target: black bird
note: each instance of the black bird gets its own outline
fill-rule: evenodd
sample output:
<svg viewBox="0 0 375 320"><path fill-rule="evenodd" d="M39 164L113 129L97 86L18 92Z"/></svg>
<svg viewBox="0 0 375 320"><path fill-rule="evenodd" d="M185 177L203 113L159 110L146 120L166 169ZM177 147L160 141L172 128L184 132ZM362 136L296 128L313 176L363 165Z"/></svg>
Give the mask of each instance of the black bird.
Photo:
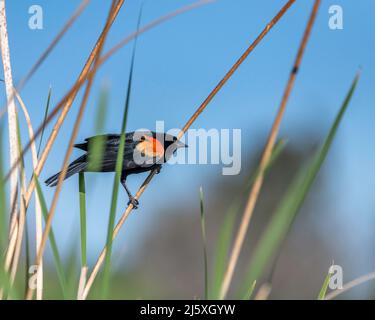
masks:
<svg viewBox="0 0 375 320"><path fill-rule="evenodd" d="M149 131L137 131L125 133L125 143L121 179L121 183L128 194L129 200L128 204L133 204L134 208L137 208L138 202L132 195L126 185L127 175L150 171L156 169L160 172L161 165L169 160L172 155L179 148L188 147L174 136L168 134ZM75 174L81 172L115 172L117 157L121 136L118 134L107 134L86 138L84 143L73 145L77 148L87 152L78 158L69 165L65 178L66 179ZM56 186L61 172L59 172L46 180L45 183L51 187Z"/></svg>

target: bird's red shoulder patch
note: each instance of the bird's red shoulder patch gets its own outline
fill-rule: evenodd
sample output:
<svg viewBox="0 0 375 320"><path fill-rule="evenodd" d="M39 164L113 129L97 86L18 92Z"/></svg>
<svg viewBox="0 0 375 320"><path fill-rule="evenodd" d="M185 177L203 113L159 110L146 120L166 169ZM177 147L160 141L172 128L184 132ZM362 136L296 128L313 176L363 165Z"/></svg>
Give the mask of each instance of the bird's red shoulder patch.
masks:
<svg viewBox="0 0 375 320"><path fill-rule="evenodd" d="M162 157L164 154L164 149L163 145L159 140L149 136L145 135L145 140L139 143L136 148L147 156L150 157Z"/></svg>

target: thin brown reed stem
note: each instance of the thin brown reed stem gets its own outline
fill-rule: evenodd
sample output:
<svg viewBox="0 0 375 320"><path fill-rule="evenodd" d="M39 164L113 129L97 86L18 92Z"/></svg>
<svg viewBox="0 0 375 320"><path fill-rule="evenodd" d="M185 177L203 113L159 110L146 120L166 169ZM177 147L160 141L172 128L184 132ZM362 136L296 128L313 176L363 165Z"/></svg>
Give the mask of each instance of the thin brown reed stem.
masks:
<svg viewBox="0 0 375 320"><path fill-rule="evenodd" d="M99 59L106 38L114 20L125 0L118 0L117 2L113 1L112 4L111 9L102 34L101 40L94 56L93 72L88 79L86 88L80 108L73 129L69 142L68 148L64 158L63 165L58 181L52 201L51 207L48 214L40 246L38 250L35 265L38 267L42 259L52 222L56 209L63 182L67 172L69 161L78 132L88 100L92 85L98 66ZM30 286L27 293L27 299L31 299L33 294L33 290Z"/></svg>
<svg viewBox="0 0 375 320"><path fill-rule="evenodd" d="M288 101L295 82L296 76L298 72L306 46L310 36L321 0L316 0L313 7L296 58L280 105L261 158L259 168L259 172L250 192L243 216L241 220L238 232L236 236L220 292L220 298L223 299L225 298L231 282L238 259L249 225L258 196L263 183L264 175L264 171L271 156L286 107Z"/></svg>
<svg viewBox="0 0 375 320"><path fill-rule="evenodd" d="M254 41L232 67L209 95L206 99L187 122L178 135L179 140L183 135L190 127L211 101L222 88L225 84L238 68L246 59L248 56L264 37L273 27L288 10L293 4L296 0L289 0L287 3L278 13L266 26L263 30Z"/></svg>
<svg viewBox="0 0 375 320"><path fill-rule="evenodd" d="M182 136L190 127L207 106L209 103L225 84L238 68L246 59L253 50L265 36L280 19L288 10L295 1L296 0L289 0L287 3L267 25L260 34L239 59L235 63L232 68L228 71L224 77L204 101L188 121L178 135L179 140ZM83 299L86 299L90 289L103 263L107 249L104 247L88 279L83 295ZM133 208L133 204L129 204L116 226L113 233L113 237L112 241L115 239L119 231L129 215ZM149 184L156 173L153 169L136 194L134 198L139 199Z"/></svg>

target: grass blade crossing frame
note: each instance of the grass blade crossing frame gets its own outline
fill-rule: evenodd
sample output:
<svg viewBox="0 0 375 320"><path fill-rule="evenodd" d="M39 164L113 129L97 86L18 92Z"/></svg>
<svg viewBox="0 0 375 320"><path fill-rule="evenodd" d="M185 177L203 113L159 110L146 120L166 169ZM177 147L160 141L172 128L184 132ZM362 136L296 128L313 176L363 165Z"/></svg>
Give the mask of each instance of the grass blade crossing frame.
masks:
<svg viewBox="0 0 375 320"><path fill-rule="evenodd" d="M50 103L52 90L50 86L48 93L47 99L44 116L43 122L42 129L40 136L40 139L37 154L37 158L39 158L39 156L43 139L44 134L46 125L46 122L48 114Z"/></svg>
<svg viewBox="0 0 375 320"><path fill-rule="evenodd" d="M103 298L106 298L108 293L109 288L110 276L110 263L112 247L112 242L113 234L115 223L115 218L117 206L118 193L122 171L123 163L123 157L125 145L125 137L127 118L129 107L131 95L132 83L135 59L136 50L137 44L137 36L134 43L132 55L127 89L122 122L120 139L119 148L116 161L116 169L113 187L111 205L108 225L106 242L106 246L108 249L105 257L105 261L103 275L103 288L102 290ZM139 30L142 14L142 7L141 7L138 19L137 30Z"/></svg>
<svg viewBox="0 0 375 320"><path fill-rule="evenodd" d="M84 173L80 171L79 176L79 196L80 218L80 225L81 247L81 266L84 267L87 265L86 241L87 228L86 227L86 201L85 180Z"/></svg>
<svg viewBox="0 0 375 320"><path fill-rule="evenodd" d="M250 192L248 199L240 225L233 247L231 255L221 289L220 297L224 299L229 288L234 272L246 235L252 216L264 179L264 171L272 153L277 137L278 133L285 110L296 79L297 74L310 36L321 1L319 0L315 0L315 2L309 18L297 55L281 102L274 121L260 161L260 173L254 183Z"/></svg>
<svg viewBox="0 0 375 320"><path fill-rule="evenodd" d="M229 252L234 230L234 223L241 206L243 194L241 193L236 195L226 213L224 222L219 233L219 238L215 256L215 269L213 287L211 293L213 299L220 299L220 289L224 276L227 259ZM281 139L276 144L269 162L266 168L265 172L266 174L279 157L286 145L287 141L286 139ZM259 167L250 177L245 187L245 193L248 193L253 183L260 171Z"/></svg>
<svg viewBox="0 0 375 320"><path fill-rule="evenodd" d="M201 228L203 245L203 249L204 267L204 296L205 300L208 300L209 296L208 287L208 265L207 250L206 229L205 218L204 203L204 199L203 190L201 186L200 189L200 208Z"/></svg>
<svg viewBox="0 0 375 320"><path fill-rule="evenodd" d="M57 274L64 299L68 299L67 291L66 290L67 284L63 266L60 254L58 248L53 229L52 230L52 226L49 235L49 239L53 255L55 265ZM48 215L48 211L44 195L41 188L39 181L37 177L35 177L36 185L36 190L41 206L43 215L45 221Z"/></svg>
<svg viewBox="0 0 375 320"><path fill-rule="evenodd" d="M355 78L347 95L326 138L321 148L316 154L308 166L300 171L285 195L259 242L254 254L249 270L249 274L246 283L249 284L260 277L269 260L277 250L279 244L285 236L297 213L304 201L326 157L334 139L339 126L357 85L359 78L359 73Z"/></svg>

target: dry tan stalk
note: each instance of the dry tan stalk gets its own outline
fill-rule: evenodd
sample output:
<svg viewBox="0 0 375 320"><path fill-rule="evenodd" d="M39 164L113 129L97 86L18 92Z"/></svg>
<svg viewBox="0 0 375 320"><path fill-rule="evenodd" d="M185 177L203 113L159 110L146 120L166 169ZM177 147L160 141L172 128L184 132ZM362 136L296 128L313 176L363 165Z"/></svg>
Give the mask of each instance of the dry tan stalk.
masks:
<svg viewBox="0 0 375 320"><path fill-rule="evenodd" d="M12 263L12 265L10 275L11 285L13 285L18 266L21 251L23 235L26 220L26 210L24 200L22 192L21 194L20 209L19 220L17 236Z"/></svg>
<svg viewBox="0 0 375 320"><path fill-rule="evenodd" d="M229 288L238 259L249 225L252 215L264 178L264 170L272 154L272 152L278 133L279 129L286 107L290 95L293 88L297 73L301 63L302 59L317 13L321 0L316 0L313 7L304 35L287 84L282 100L272 127L263 153L259 165L260 171L251 189L241 222L235 240L223 281L220 292L220 298L224 299Z"/></svg>
<svg viewBox="0 0 375 320"><path fill-rule="evenodd" d="M295 1L296 0L289 0L287 3L267 25L260 34L233 66L204 101L188 121L178 135L177 138L180 139L207 106L209 103L225 84L238 68L246 59L253 50L265 36L280 19L288 10ZM86 299L90 289L98 273L106 255L106 247L104 247L98 259L88 280L83 294L83 298ZM129 204L116 226L113 233L113 237L112 241L114 240L123 224L126 220L133 208L133 204ZM139 199L149 184L156 173L153 169L136 194L134 198Z"/></svg>
<svg viewBox="0 0 375 320"><path fill-rule="evenodd" d="M80 274L78 290L77 295L77 300L84 300L83 297L83 291L85 287L86 283L88 268L87 266L83 266L81 269L81 273Z"/></svg>
<svg viewBox="0 0 375 320"><path fill-rule="evenodd" d="M20 213L19 226L17 223L17 230L12 235L12 240L9 246L6 257L5 270L8 271L10 267L10 263L12 262L11 279L11 284L14 282L15 276L17 270L21 248L23 233L26 220L26 209L23 201L21 202L21 208ZM33 131L29 114L25 105L22 99L19 95L15 89L14 94L18 101L24 114L26 121L29 133L30 138L33 138ZM37 244L38 242L38 236L40 237L42 229L41 221L42 217L41 209L39 200L36 196L36 202L35 207L36 211L37 233ZM37 277L38 285L37 298L41 299L42 295L42 287L43 272L41 267L38 271L38 279ZM26 191L26 177L25 170L22 170L21 173L22 188L21 199L23 200ZM32 148L32 152L33 164L36 164L37 155L35 143L33 143Z"/></svg>
<svg viewBox="0 0 375 320"><path fill-rule="evenodd" d="M24 114L28 130L30 141L33 141L31 148L33 167L34 171L37 164L37 149L35 144L34 133L31 121L31 119L26 106L23 101L16 89L14 89L15 94L16 98L19 103ZM36 230L36 251L40 245L42 236L43 220L41 207L39 198L36 192L35 195L35 208ZM42 300L43 294L43 260L42 260L37 271L37 295L36 293L37 300ZM25 174L23 174L23 183L22 188L23 196L26 192L26 181Z"/></svg>
<svg viewBox="0 0 375 320"><path fill-rule="evenodd" d="M16 240L14 248L14 253L12 257L12 265L10 275L10 285L12 286L14 282L15 278L15 269L18 265L21 248L23 233L26 221L25 220L26 215L25 208L23 200L23 196L26 189L26 176L25 169L21 164L20 169L21 191L21 196L20 213L17 226L19 231L15 232ZM9 268L4 271L9 272ZM0 296L3 296L1 291Z"/></svg>
<svg viewBox="0 0 375 320"><path fill-rule="evenodd" d="M52 223L63 182L67 172L69 160L71 154L75 143L79 128L87 103L94 77L98 67L99 58L106 38L114 20L114 17L117 16L119 10L125 0L118 0L115 5L115 2L112 3L111 10L102 33L102 36L95 54L93 58L95 62L93 68L94 72L89 76L86 88L71 136L66 154L63 163L63 167L60 174L46 222L40 246L37 252L37 256L34 264L38 266L42 258ZM33 289L29 287L26 296L27 299L32 299Z"/></svg>
<svg viewBox="0 0 375 320"><path fill-rule="evenodd" d="M271 284L269 283L266 283L262 284L257 293L254 299L257 300L267 300L271 292L272 288Z"/></svg>
<svg viewBox="0 0 375 320"><path fill-rule="evenodd" d="M11 267L10 278L10 285L12 286L15 279L15 275L19 260L21 249L23 233L26 221L25 219L26 215L26 212L23 199L26 189L26 177L25 168L21 168L20 172L21 176L21 198L20 213L18 221L15 226L16 232L13 233L9 246L9 250L6 255L5 272L8 272ZM0 288L0 299L2 299L3 294L3 290ZM10 264L12 261L12 265Z"/></svg>
<svg viewBox="0 0 375 320"><path fill-rule="evenodd" d="M4 268L5 272L8 272L11 266L12 261L15 249L16 249L18 231L19 223L18 225L18 220L17 218L17 223L15 223L14 228L11 233L7 248L5 257ZM0 286L0 301L3 297L3 290Z"/></svg>
<svg viewBox="0 0 375 320"><path fill-rule="evenodd" d="M18 228L18 223L17 223L10 239L9 242L6 255L5 262L5 271L8 271L10 267L12 261L13 253L14 251L17 238Z"/></svg>
<svg viewBox="0 0 375 320"><path fill-rule="evenodd" d="M26 189L26 174L24 165L22 165L20 169L21 187L21 198L20 209L18 229L16 241L14 249L14 252L12 260L12 265L10 275L10 285L12 286L14 282L16 273L18 267L20 256L23 236L24 230L26 223L26 209L24 203L24 197ZM14 93L13 96L14 98Z"/></svg>
<svg viewBox="0 0 375 320"><path fill-rule="evenodd" d="M13 234L16 238L14 247L12 246L13 253L12 260L12 266L10 274L10 285L12 286L14 282L17 268L19 263L19 260L21 249L23 234L24 229L26 224L26 209L24 203L24 196L26 189L26 175L24 166L21 166L20 170L21 176L20 175L21 181L21 198L20 209L19 222L17 225L17 232ZM4 271L9 272L9 267ZM0 296L2 296L2 292L0 292Z"/></svg>
<svg viewBox="0 0 375 320"><path fill-rule="evenodd" d="M9 137L10 157L10 167L15 168L12 173L10 179L10 202L11 206L10 219L10 232L14 229L17 222L17 205L18 183L18 177L19 171L17 163L19 155L16 107L13 97L13 86L12 71L11 67L9 45L8 40L7 23L5 5L5 0L0 0L0 42L4 73L4 77L7 100L8 122ZM12 238L10 233L8 238Z"/></svg>

